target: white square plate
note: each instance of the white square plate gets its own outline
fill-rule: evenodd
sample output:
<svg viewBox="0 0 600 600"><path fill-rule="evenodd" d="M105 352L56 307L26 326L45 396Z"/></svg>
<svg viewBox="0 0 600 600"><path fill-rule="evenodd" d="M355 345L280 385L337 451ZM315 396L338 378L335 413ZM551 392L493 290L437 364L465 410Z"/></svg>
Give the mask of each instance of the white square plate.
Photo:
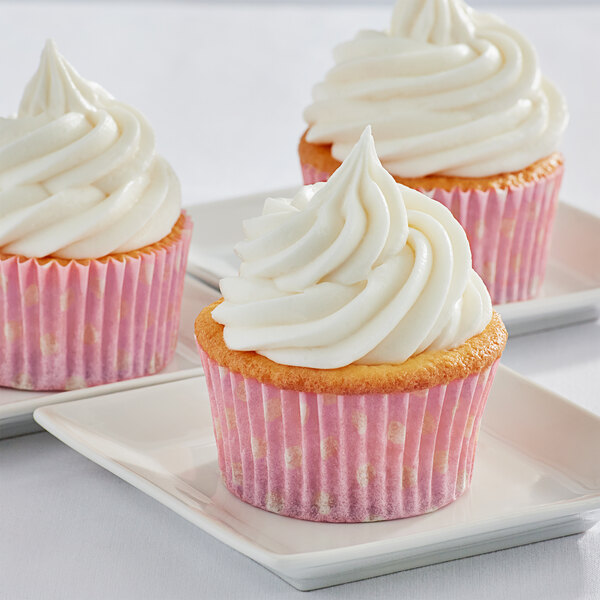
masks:
<svg viewBox="0 0 600 600"><path fill-rule="evenodd" d="M358 524L312 523L275 515L243 503L227 491L220 481L205 381L200 377L42 408L34 411L37 422L69 446L154 498L205 531L274 572L299 590L309 590L584 531L600 516L600 419L566 400L526 380L506 368L500 366L486 410L471 489L456 502L436 512L404 520Z"/></svg>
<svg viewBox="0 0 600 600"><path fill-rule="evenodd" d="M495 306L501 314L509 332L513 336L594 319L600 316L600 269L597 259L600 255L600 219L564 203L560 203L556 218L546 277L540 296L532 300ZM188 271L215 288L222 277L236 274L239 262L232 249L235 244L243 239L241 220L260 214L265 197L292 197L298 188L287 188L193 206L185 209L194 217L195 225L188 264Z"/></svg>
<svg viewBox="0 0 600 600"><path fill-rule="evenodd" d="M195 376L202 374L202 369L193 331L193 324L196 316L202 307L214 301L219 296L213 289L187 275L185 283L181 312L179 340L174 358L168 366L160 372L153 375L92 387L64 392L28 391L0 387L0 439L40 430L33 419L33 411L40 406L81 399L93 396L104 395L115 392Z"/></svg>

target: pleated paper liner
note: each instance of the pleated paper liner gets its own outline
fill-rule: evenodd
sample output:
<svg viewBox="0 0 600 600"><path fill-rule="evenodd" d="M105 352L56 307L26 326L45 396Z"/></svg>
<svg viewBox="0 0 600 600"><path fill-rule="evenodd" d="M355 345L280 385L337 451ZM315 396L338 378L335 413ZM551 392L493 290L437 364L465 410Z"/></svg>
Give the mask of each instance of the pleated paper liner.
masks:
<svg viewBox="0 0 600 600"><path fill-rule="evenodd" d="M477 438L484 407L498 362L478 373L426 390L393 394L346 395L306 393L279 389L233 372L219 365L200 349L208 386L220 469L226 487L243 501L265 510L292 517L314 521L360 522L408 517L433 511L455 500L469 487L472 475Z"/></svg>
<svg viewBox="0 0 600 600"><path fill-rule="evenodd" d="M474 269L481 276L489 291L494 305L534 298L539 293L545 274L553 222L556 211L564 167L558 164L555 169L544 176L521 185L498 188L463 190L456 188L449 190L439 188L419 190L445 205L464 228L470 243ZM302 164L304 184L328 180L330 174L316 169L311 164Z"/></svg>
<svg viewBox="0 0 600 600"><path fill-rule="evenodd" d="M61 390L92 386L151 374L161 370L172 359L176 346L184 279L192 226L191 219L183 213L170 234L158 242L137 251L90 260L35 259L6 255L0 256L0 385L22 389Z"/></svg>

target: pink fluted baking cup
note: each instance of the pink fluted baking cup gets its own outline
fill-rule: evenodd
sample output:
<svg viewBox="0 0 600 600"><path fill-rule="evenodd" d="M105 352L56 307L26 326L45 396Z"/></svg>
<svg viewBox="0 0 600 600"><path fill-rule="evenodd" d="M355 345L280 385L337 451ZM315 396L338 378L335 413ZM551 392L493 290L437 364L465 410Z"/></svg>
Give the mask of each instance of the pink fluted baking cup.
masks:
<svg viewBox="0 0 600 600"><path fill-rule="evenodd" d="M494 304L526 300L535 297L539 292L545 274L552 229L564 168L562 164L549 175L536 181L513 187L484 190L463 190L456 188L450 191L438 188L431 190L418 189L445 205L464 228L470 243L474 268L487 286ZM310 164L302 164L304 184L327 180L331 174L317 170Z"/></svg>
<svg viewBox="0 0 600 600"><path fill-rule="evenodd" d="M14 256L0 258L0 385L22 389L61 390L92 386L151 374L160 370L171 360L176 346L184 278L192 226L191 219L183 214L171 234L164 239L140 251L103 259L84 261L41 261Z"/></svg>
<svg viewBox="0 0 600 600"><path fill-rule="evenodd" d="M215 362L200 348L209 394L220 469L225 486L241 500L265 510L292 517L314 521L357 522L403 518L431 512L457 499L470 485L481 418L498 361L482 372L429 389L407 393L354 395L317 394L283 390L233 372Z"/></svg>

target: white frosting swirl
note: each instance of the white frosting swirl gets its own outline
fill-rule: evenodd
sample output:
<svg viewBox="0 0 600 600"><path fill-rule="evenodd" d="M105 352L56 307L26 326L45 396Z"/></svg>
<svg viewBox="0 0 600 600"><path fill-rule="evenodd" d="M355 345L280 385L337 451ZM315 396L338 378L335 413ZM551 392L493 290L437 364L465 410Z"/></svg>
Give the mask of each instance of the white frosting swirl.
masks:
<svg viewBox="0 0 600 600"><path fill-rule="evenodd" d="M224 301L211 312L214 319L224 325L224 340L231 350L253 350L280 364L329 369L356 363L368 364L399 363L423 351L454 348L483 330L493 316L489 294L472 267L469 245L463 229L445 206L418 192L396 183L378 161L370 128L366 129L356 147L328 182L303 187L293 199L267 199L262 216L244 222L246 240L235 247L242 260L239 276L220 281Z"/></svg>
<svg viewBox="0 0 600 600"><path fill-rule="evenodd" d="M127 252L158 241L169 233L181 213L181 197L179 183L168 163L156 154L154 133L142 115L130 106L117 101L99 85L83 80L58 52L54 43L50 40L44 49L38 70L26 88L17 118L0 119L0 248L2 252L30 257L95 258L117 252Z"/></svg>
<svg viewBox="0 0 600 600"><path fill-rule="evenodd" d="M379 157L390 173L407 178L438 174L466 177L481 177L520 170L555 151L568 120L565 100L552 84L541 76L535 51L529 42L499 19L473 10L461 0L397 0L390 32L362 31L352 41L339 45L334 51L335 64L323 82L313 88L313 104L306 109L304 116L309 125L308 142L332 144L332 156L341 161L345 159L366 125L371 123Z"/></svg>

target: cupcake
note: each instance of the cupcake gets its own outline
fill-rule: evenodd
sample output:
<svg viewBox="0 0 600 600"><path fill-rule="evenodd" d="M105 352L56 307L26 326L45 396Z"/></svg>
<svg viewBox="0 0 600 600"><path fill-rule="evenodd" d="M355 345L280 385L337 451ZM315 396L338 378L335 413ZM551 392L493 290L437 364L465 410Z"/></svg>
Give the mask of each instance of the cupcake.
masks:
<svg viewBox="0 0 600 600"><path fill-rule="evenodd" d="M46 43L39 68L25 90L17 116L0 120L0 385L22 389L61 390L91 386L151 374L163 368L173 356L177 338L184 277L192 223L181 210L180 185L169 164L156 153L154 133L140 112L118 101L97 84L86 81L59 54L53 42Z"/></svg>
<svg viewBox="0 0 600 600"><path fill-rule="evenodd" d="M397 0L389 32L361 31L353 40L339 45L334 51L335 65L313 90L313 102L303 114L309 126L300 141L299 154L305 183L327 180L349 154L367 123L372 126L379 158L396 181L419 190L448 207L467 233L473 257L473 266L488 287L494 304L525 300L537 295L544 277L551 232L563 171L563 157L556 151L568 118L564 99L550 82L541 76L535 51L525 38L496 17L472 10L461 0Z"/></svg>
<svg viewBox="0 0 600 600"><path fill-rule="evenodd" d="M507 337L505 329L479 276L472 269L468 242L463 229L444 206L417 191L396 183L379 162L369 128L329 182L304 186L293 199L267 198L262 216L244 222L245 240L235 248L242 260L239 276L221 280L222 300L204 309L196 319L195 330L209 391L220 470L226 487L243 501L271 512L312 521L351 522L394 519L431 512L457 499L470 485L478 433L485 402Z"/></svg>

